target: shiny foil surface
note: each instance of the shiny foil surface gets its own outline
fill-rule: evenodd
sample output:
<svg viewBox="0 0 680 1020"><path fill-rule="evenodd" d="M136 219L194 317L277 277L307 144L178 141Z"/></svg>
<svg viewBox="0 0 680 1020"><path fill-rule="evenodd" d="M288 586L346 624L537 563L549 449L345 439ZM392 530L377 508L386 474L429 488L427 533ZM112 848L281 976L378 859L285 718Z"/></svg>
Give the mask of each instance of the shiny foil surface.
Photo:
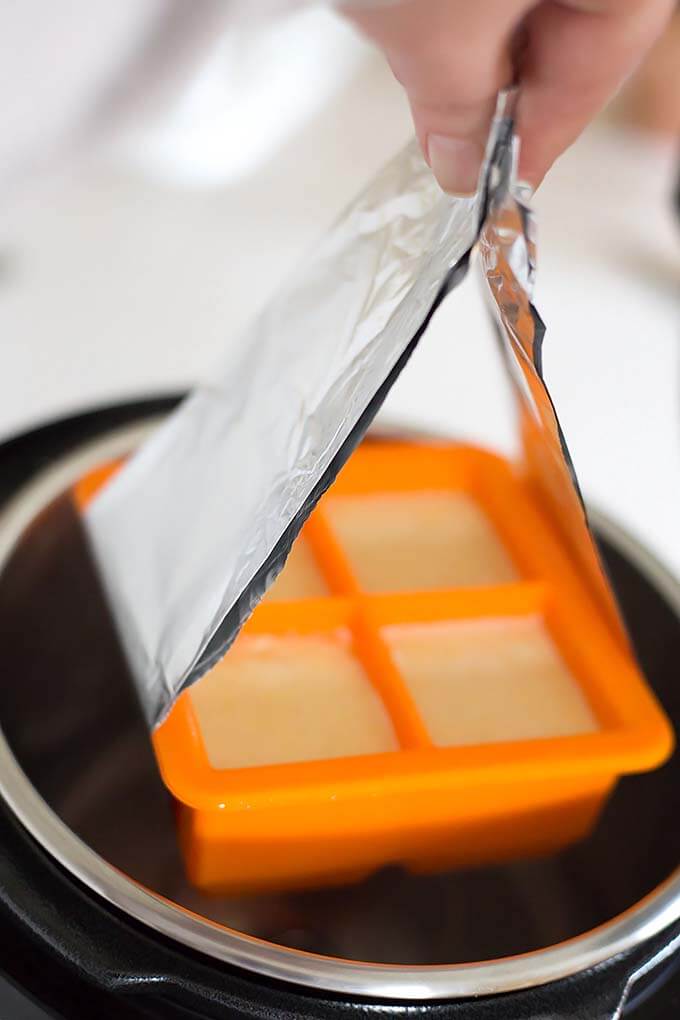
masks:
<svg viewBox="0 0 680 1020"><path fill-rule="evenodd" d="M90 542L150 727L162 721L180 692L219 660L282 567L300 527L361 438L422 333L434 308L466 273L469 256L481 234L482 262L506 343L506 360L535 370L533 340L536 321L530 310L533 256L529 213L515 201L512 123L501 115L495 121L477 195L452 198L441 191L414 142L390 162L349 208L245 334L225 341L226 355L209 384L196 389L140 449L89 506L85 516ZM563 472L558 480L579 507L578 544L595 556L580 504L560 451ZM546 437L551 458L555 441Z"/></svg>

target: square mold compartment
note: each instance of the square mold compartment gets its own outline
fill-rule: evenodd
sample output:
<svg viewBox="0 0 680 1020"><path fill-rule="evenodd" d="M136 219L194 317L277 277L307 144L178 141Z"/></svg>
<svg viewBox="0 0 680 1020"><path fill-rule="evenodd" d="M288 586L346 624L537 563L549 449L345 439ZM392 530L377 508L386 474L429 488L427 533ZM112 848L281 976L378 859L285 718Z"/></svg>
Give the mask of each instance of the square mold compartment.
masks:
<svg viewBox="0 0 680 1020"><path fill-rule="evenodd" d="M468 494L460 492L426 491L422 492L397 492L336 497L328 502L325 509L329 523L346 557L359 587L368 592L383 592L436 589L509 583L518 579L517 569L484 511Z"/></svg>
<svg viewBox="0 0 680 1020"><path fill-rule="evenodd" d="M445 747L567 736L597 731L599 724L578 682L565 662L541 618L532 615L398 625L386 628L382 635L434 744Z"/></svg>
<svg viewBox="0 0 680 1020"><path fill-rule="evenodd" d="M495 862L553 852L588 835L609 794L622 775L646 770L663 762L673 748L673 736L668 722L633 662L596 615L586 596L572 603L570 587L541 580L492 589L411 595L386 595L366 600L366 616L388 651L412 716L424 733L422 748L411 765L423 782L420 807L429 800L431 830L424 834L416 854L404 861L413 871L423 871Z"/></svg>
<svg viewBox="0 0 680 1020"><path fill-rule="evenodd" d="M215 769L238 768L326 759L392 751L398 747L393 725L352 645L349 630L312 634L295 633L242 635L220 663L188 693L210 766Z"/></svg>
<svg viewBox="0 0 680 1020"><path fill-rule="evenodd" d="M423 729L413 717L384 645L350 600L328 599L302 603L272 603L260 606L221 663L181 696L167 720L154 734L154 743L164 780L177 799L180 841L190 882L205 891L238 892L341 882L370 873L385 855L385 841L394 848L397 834L383 831L386 819L381 796L383 771L408 748L420 744Z"/></svg>
<svg viewBox="0 0 680 1020"><path fill-rule="evenodd" d="M439 590L464 587L491 586L517 582L527 566L504 524L504 501L510 494L507 464L486 452L468 447L447 448L405 446L397 444L369 444L352 458L319 509L355 589L370 593Z"/></svg>

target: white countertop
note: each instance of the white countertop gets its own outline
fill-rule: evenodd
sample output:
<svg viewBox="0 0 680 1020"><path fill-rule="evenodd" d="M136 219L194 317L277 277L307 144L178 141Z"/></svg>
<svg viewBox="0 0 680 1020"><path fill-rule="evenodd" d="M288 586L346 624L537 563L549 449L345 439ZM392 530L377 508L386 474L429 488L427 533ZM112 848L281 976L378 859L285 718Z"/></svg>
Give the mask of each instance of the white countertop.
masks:
<svg viewBox="0 0 680 1020"><path fill-rule="evenodd" d="M320 105L308 104L305 117L249 175L225 183L210 179L191 186L181 177L148 172L161 165L130 158L131 144L101 147L77 168L25 193L0 226L0 437L82 407L185 386L209 375L210 366L347 200L411 132L402 94L372 54L345 47L342 69ZM673 150L601 123L593 128L556 167L537 196L540 259L537 304L548 328L544 358L548 381L586 494L637 534L680 574L680 404L677 350L680 339L680 231L675 229L668 197L676 165ZM386 413L410 424L454 429L471 412L493 436L505 426L484 379L466 366L480 367L479 351L489 349L489 328L473 278L448 299L390 398Z"/></svg>

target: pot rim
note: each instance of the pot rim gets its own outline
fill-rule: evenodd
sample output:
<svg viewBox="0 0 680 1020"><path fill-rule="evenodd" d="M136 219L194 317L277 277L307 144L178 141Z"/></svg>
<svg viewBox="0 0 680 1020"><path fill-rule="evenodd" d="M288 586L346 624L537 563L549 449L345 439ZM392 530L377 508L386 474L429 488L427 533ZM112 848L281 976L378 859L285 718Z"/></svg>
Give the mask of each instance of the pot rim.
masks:
<svg viewBox="0 0 680 1020"><path fill-rule="evenodd" d="M680 919L680 867L657 888L622 914L572 939L528 953L478 962L444 965L408 966L349 961L279 946L239 932L194 913L146 888L114 867L78 838L42 799L18 764L0 728L0 794L23 826L52 858L93 892L149 928L204 955L260 975L317 990L367 998L410 1000L453 999L503 993L545 984L580 973L638 947ZM159 419L148 418L77 447L22 487L0 514L0 572L25 529L36 515L78 478L104 459L113 459L132 450ZM655 585L680 616L680 583L640 544L606 515L591 509L590 517L599 532ZM389 427L388 433L433 438L433 434Z"/></svg>

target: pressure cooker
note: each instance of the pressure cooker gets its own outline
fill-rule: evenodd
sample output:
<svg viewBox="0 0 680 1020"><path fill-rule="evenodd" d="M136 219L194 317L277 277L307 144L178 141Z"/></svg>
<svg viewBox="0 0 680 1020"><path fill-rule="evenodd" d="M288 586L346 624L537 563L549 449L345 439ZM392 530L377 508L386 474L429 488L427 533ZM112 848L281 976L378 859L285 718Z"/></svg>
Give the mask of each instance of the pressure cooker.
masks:
<svg viewBox="0 0 680 1020"><path fill-rule="evenodd" d="M430 1017L440 1020L611 1020L622 1016L658 1020L680 1015L680 754L658 771L622 781L589 840L549 858L434 876L410 876L394 868L342 889L232 899L200 895L186 883L175 844L171 802L160 781L142 719L74 507L66 494L72 482L98 463L129 452L178 399L165 397L91 411L35 429L0 445L0 1019L27 1020L42 1018L277 1018ZM642 667L675 726L680 723L680 585L650 554L607 517L593 513L597 537Z"/></svg>

